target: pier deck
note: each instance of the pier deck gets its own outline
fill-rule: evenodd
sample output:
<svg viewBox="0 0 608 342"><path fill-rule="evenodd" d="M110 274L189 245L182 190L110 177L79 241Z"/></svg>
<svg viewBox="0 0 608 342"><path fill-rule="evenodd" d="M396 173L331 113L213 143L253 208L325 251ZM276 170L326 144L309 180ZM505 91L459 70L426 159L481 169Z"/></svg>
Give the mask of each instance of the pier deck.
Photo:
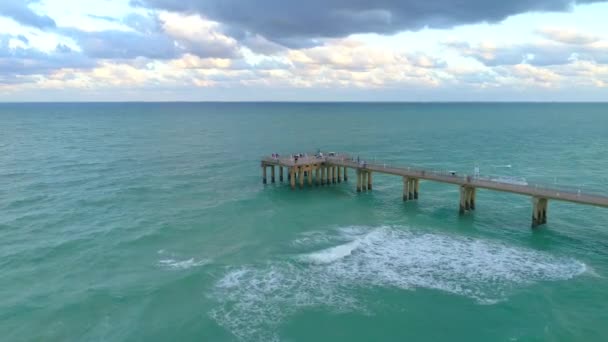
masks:
<svg viewBox="0 0 608 342"><path fill-rule="evenodd" d="M288 168L292 188L295 188L297 176L301 187L305 183L301 176L308 177L309 186L313 183L313 172L316 186L341 182L341 174L347 181L347 169L353 169L357 175L357 191L366 191L372 188L372 173L384 174L398 176L403 178L404 190L403 197L404 201L417 199L419 191L419 180L426 180L457 185L461 188L460 213L475 210L476 188L519 194L532 197L533 203L532 227L546 223L548 200L557 200L608 208L608 196L584 193L579 190L552 188L523 184L517 184L474 175L461 175L407 167L388 166L384 164L364 163L358 162L348 155L344 154L319 157L315 156L300 157L297 161L290 156L277 158L267 157L262 158L262 166L264 170L264 182L266 182L266 167L271 167L274 176L274 166L279 166L282 180L282 167Z"/></svg>

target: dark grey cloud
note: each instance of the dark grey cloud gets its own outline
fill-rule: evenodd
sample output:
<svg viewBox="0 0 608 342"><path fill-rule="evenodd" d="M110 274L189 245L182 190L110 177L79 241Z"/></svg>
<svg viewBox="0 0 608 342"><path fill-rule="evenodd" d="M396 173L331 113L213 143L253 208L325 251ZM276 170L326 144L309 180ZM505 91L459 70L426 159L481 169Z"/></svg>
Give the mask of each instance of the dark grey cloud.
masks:
<svg viewBox="0 0 608 342"><path fill-rule="evenodd" d="M373 33L387 34L405 30L417 30L425 27L440 28L448 28L456 25L483 22L498 22L512 15L533 11L567 11L575 4L602 2L607 0L513 0L503 1L481 0L381 0L317 0L297 1L275 0L133 0L132 4L136 5L185 13L198 13L233 28L254 34L259 34L270 40L288 46L293 42L306 43L308 39L328 37L341 37L356 33Z"/></svg>
<svg viewBox="0 0 608 342"><path fill-rule="evenodd" d="M83 51L84 54L92 58L99 59L131 59L139 57L143 57L157 59L170 59L175 57L179 54L172 39L165 35L160 33L150 34L143 34L138 32L113 30L93 32L88 32L72 29L65 29L61 32L74 39Z"/></svg>
<svg viewBox="0 0 608 342"><path fill-rule="evenodd" d="M56 26L55 20L45 15L40 15L34 12L28 5L38 1L26 0L0 0L0 16L5 16L13 19L21 24L38 28L51 28Z"/></svg>
<svg viewBox="0 0 608 342"><path fill-rule="evenodd" d="M146 16L138 14L131 14L119 21L133 30L129 31L111 30L89 32L71 28L60 28L59 32L74 39L82 49L84 54L95 59L107 59L128 60L140 57L164 60L177 58L188 52L203 58L231 58L239 56L238 46L234 44L225 44L221 41L200 39L193 40L188 37L173 36L163 28L162 23L157 16Z"/></svg>
<svg viewBox="0 0 608 342"><path fill-rule="evenodd" d="M0 84L16 83L20 80L29 80L34 75L46 75L58 70L66 68L76 68L80 69L93 68L96 64L94 61L64 45L58 45L54 51L50 52L44 52L34 48L10 47L9 43L11 39L19 39L19 36L4 35L0 35Z"/></svg>

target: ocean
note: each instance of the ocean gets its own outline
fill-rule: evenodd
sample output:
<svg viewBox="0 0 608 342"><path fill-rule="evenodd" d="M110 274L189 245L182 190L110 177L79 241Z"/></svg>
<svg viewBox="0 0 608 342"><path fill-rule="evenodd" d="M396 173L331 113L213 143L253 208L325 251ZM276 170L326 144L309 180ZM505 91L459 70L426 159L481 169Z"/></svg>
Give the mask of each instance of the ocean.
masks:
<svg viewBox="0 0 608 342"><path fill-rule="evenodd" d="M535 183L608 194L608 104L520 103L41 103L37 104L0 104L0 341L568 341L606 341L608 331L608 209L550 201L547 226L531 230L531 200L525 196L478 190L476 212L460 216L458 212L459 189L455 186L422 181L419 200L403 203L401 178L375 174L372 192L356 194L352 171L349 183L292 191L287 184L262 184L260 158L267 154L324 151L346 152L374 162L470 173L478 165L481 174L514 177Z"/></svg>

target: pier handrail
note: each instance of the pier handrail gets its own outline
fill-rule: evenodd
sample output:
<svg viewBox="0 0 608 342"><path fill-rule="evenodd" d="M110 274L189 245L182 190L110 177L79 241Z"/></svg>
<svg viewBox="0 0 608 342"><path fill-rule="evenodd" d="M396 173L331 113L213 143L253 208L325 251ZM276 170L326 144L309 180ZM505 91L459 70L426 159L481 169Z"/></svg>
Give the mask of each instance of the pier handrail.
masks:
<svg viewBox="0 0 608 342"><path fill-rule="evenodd" d="M453 174L448 170L431 170L413 167L391 165L387 163L378 163L378 160L372 163L368 162L365 158L359 158L360 161L365 161L365 167L357 163L356 159L347 154L341 154L334 157L325 157L326 161L333 164L350 167L355 169L362 168L372 171L422 179L432 180L442 182L501 191L528 195L599 206L608 207L608 197L604 194L596 194L591 191L583 191L579 188L571 187L561 187L557 185L554 187L536 183L516 184L501 179L500 176L493 178L487 175Z"/></svg>

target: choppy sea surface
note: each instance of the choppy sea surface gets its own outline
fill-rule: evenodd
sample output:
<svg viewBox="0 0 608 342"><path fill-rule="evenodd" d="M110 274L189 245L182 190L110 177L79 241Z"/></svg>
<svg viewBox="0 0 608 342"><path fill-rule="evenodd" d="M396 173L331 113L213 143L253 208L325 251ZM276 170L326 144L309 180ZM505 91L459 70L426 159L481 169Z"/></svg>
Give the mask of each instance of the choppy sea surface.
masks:
<svg viewBox="0 0 608 342"><path fill-rule="evenodd" d="M333 186L292 191L285 184L262 185L259 159L264 154L321 151L343 151L377 162L470 173L477 164L482 174L510 177L536 183L608 194L608 104L522 104L208 103L0 104L0 339L6 341L448 341L606 341L608 331L608 209L550 201L547 226L531 231L531 200L525 196L478 190L476 213L458 216L458 187L422 181L419 201L402 203L402 181L396 177L375 175L373 192L356 194L353 181Z"/></svg>

